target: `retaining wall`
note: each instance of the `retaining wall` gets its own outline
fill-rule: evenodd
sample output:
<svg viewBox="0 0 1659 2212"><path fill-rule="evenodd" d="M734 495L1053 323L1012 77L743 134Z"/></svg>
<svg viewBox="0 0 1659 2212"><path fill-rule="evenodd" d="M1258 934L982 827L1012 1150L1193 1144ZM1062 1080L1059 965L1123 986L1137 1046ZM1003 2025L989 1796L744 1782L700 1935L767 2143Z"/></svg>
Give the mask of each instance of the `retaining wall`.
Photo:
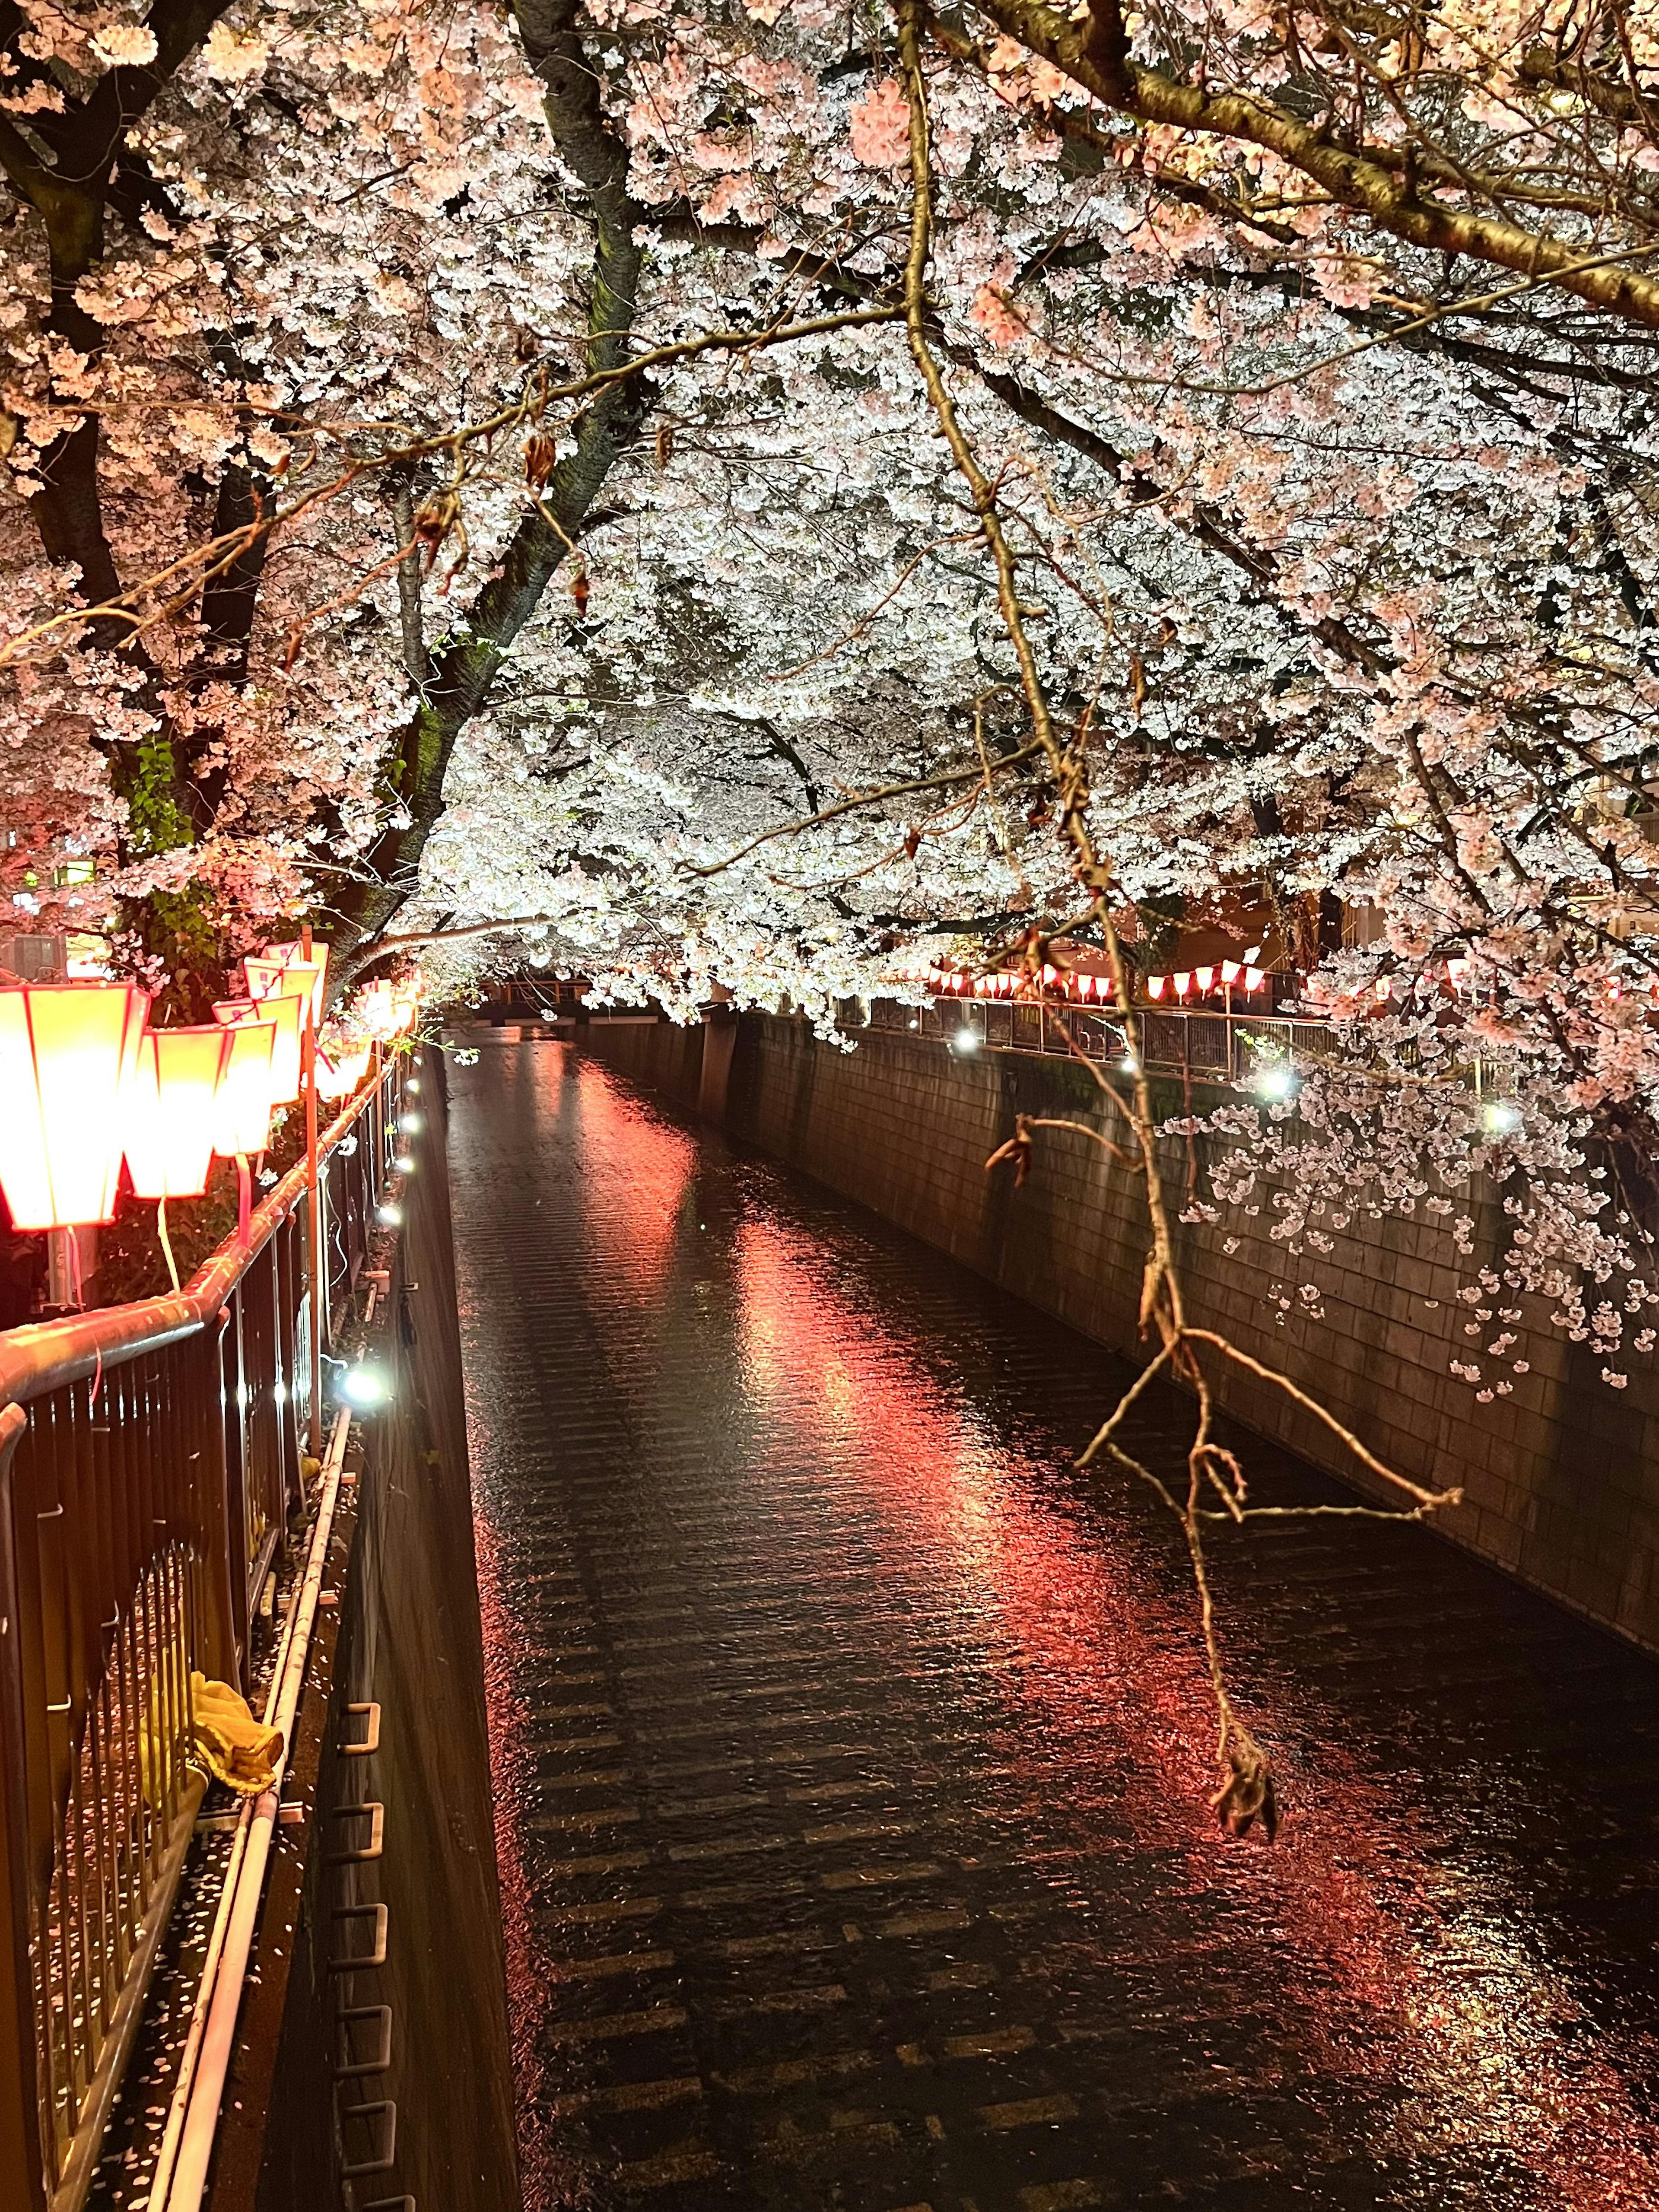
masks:
<svg viewBox="0 0 1659 2212"><path fill-rule="evenodd" d="M1294 1258L1268 1234L1275 1217L1267 1199L1254 1219L1230 1208L1220 1226L1182 1225L1180 1255L1192 1322L1218 1330L1317 1396L1381 1458L1418 1481L1464 1490L1465 1501L1433 1523L1448 1537L1648 1650L1659 1650L1659 1380L1639 1358L1622 1393L1601 1383L1598 1362L1553 1333L1525 1334L1514 1349L1532 1362L1509 1396L1483 1406L1449 1364L1473 1354L1449 1236L1434 1222L1391 1218L1335 1239L1330 1256ZM702 1106L736 1134L811 1175L1098 1340L1133 1354L1147 1231L1139 1182L1084 1136L1043 1133L1026 1183L1017 1191L1010 1170L986 1173L987 1156L1012 1133L1016 1112L1103 1122L1087 1071L1063 1060L996 1052L958 1058L937 1040L866 1031L851 1053L817 1042L804 1022L744 1016L724 1091L705 1085ZM1346 1480L1366 1485L1328 1430L1279 1391L1235 1368L1222 1376L1219 1395L1233 1417ZM696 1102L698 1034L664 1024L587 1031L587 1048L684 1103ZM1317 1284L1324 1318L1277 1317L1276 1297ZM1477 1251L1497 1249L1498 1218L1492 1203L1477 1209ZM1167 1170L1177 1192L1187 1188L1187 1147L1170 1140Z"/></svg>
<svg viewBox="0 0 1659 2212"><path fill-rule="evenodd" d="M427 1053L419 1170L403 1188L406 1221L392 1278L382 1355L393 1379L390 1410L363 1424L365 1447L303 1884L294 1936L270 2119L263 2134L258 2212L293 2212L341 2203L341 2159L370 2158L386 2138L386 2119L330 2124L347 2106L389 2100L397 2106L395 2153L389 2170L355 2184L359 2205L410 2198L420 2212L514 2212L520 2202L469 1471L444 1143L444 1097L439 1054ZM337 2081L341 2006L391 2008L391 2063L382 2073ZM380 1903L387 1907L385 1965L348 1975L330 1971L331 1953L365 1948L364 1926L345 1930L331 1917L338 1908ZM367 1822L336 1822L331 1808L374 1800L385 1805L384 1853L367 1864L331 1865L331 1856L367 1840ZM342 1756L341 1742L361 1739L366 1722L344 1708L372 1700L380 1706L380 1748L368 1757ZM355 2023L355 2058L374 2048L375 2023Z"/></svg>

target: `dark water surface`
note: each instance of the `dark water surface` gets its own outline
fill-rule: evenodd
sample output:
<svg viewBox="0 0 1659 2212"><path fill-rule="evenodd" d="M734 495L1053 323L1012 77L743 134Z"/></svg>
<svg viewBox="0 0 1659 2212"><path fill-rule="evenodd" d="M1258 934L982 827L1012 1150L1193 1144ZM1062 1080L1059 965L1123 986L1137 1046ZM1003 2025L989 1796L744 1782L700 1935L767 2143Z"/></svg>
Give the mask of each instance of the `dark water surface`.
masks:
<svg viewBox="0 0 1659 2212"><path fill-rule="evenodd" d="M1241 1702L1282 1770L1287 1820L1276 1849L1218 1836L1205 1808L1212 1726L1177 1531L1115 1476L1079 1476L1069 1462L1127 1373L1112 1358L829 1194L693 1127L564 1045L493 1043L455 1077L452 1156L525 2166L532 2204L1050 2212L1073 2207L1586 2208L1658 2206L1659 1668L1417 1531L1328 1520L1218 1540L1220 1603ZM1253 1447L1258 1496L1337 1496ZM1137 1432L1144 1451L1178 1449L1180 1407L1161 1401Z"/></svg>

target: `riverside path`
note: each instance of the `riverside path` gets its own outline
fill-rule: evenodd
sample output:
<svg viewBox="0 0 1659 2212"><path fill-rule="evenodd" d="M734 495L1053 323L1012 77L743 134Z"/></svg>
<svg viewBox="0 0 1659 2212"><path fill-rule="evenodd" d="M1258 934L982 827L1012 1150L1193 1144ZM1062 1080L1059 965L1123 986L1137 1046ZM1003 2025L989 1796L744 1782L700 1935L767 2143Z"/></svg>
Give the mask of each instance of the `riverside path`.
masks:
<svg viewBox="0 0 1659 2212"><path fill-rule="evenodd" d="M1177 1529L1119 1480L1070 1464L1127 1371L1110 1356L838 1199L683 1119L570 1046L489 1042L453 1079L452 1161L522 2155L529 2206L814 2212L1069 2212L1069 2208L1407 2208L1516 2212L1658 2205L1659 1668L1418 1530L1325 1519L1219 1543L1217 1583L1237 1690L1282 1773L1286 1820L1276 1848L1219 1837L1206 1810L1212 1723ZM1316 1479L1252 1447L1258 1498L1321 1495ZM1139 1449L1173 1450L1176 1409L1149 1397Z"/></svg>

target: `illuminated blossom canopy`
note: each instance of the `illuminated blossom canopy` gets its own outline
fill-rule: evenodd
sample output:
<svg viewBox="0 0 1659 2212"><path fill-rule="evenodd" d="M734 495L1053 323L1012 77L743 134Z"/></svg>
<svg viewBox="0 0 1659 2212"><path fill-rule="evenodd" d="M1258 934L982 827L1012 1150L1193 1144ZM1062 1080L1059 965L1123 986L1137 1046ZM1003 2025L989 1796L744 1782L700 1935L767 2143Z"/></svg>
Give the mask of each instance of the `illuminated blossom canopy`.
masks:
<svg viewBox="0 0 1659 2212"><path fill-rule="evenodd" d="M981 531L896 319L910 232L909 102L888 8L806 0L519 0L516 6L21 0L8 15L0 115L5 204L1 864L12 927L112 927L118 953L199 1006L224 960L310 911L349 983L392 938L422 937L442 985L528 957L687 1015L715 988L817 1018L920 958L988 959L1083 912ZM1010 534L1037 676L1087 762L1090 821L1130 944L1265 904L1343 1045L1297 1100L1293 1252L1361 1209L1426 1206L1470 1252L1469 1173L1497 1176L1513 1228L1496 1273L1613 1362L1650 1300L1656 745L1656 33L1645 15L1495 0L1268 9L1248 0L1180 0L1144 14L989 0L917 13L933 140L928 332ZM1241 1106L1210 1198L1224 1212L1284 1164L1288 1109ZM1497 1128L1464 1078L1476 1056L1516 1108Z"/></svg>

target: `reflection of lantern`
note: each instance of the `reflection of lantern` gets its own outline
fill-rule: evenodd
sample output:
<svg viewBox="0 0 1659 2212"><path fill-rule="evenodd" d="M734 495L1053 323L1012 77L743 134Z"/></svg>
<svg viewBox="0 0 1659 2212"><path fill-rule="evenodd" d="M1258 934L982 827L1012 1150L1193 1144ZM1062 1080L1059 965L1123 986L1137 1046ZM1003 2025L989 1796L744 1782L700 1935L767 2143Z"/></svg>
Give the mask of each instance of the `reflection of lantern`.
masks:
<svg viewBox="0 0 1659 2212"><path fill-rule="evenodd" d="M324 1018L326 975L329 948L325 943L313 941L310 955L307 956L301 941L296 940L272 945L267 948L265 960L278 963L285 971L306 965L315 967L316 975L313 993L313 1019L319 1025Z"/></svg>
<svg viewBox="0 0 1659 2212"><path fill-rule="evenodd" d="M272 1060L270 1100L272 1106L289 1103L298 1097L301 1086L301 1046L307 997L284 994L256 1002L246 1000L215 1003L215 1019L226 1027L242 1023L274 1024L276 1030Z"/></svg>
<svg viewBox="0 0 1659 2212"><path fill-rule="evenodd" d="M260 1019L226 1025L232 1046L219 1082L213 1149L227 1157L258 1154L267 1146L271 1108L276 1027L273 1021Z"/></svg>
<svg viewBox="0 0 1659 2212"><path fill-rule="evenodd" d="M199 1196L204 1191L215 1145L219 1084L231 1050L231 1033L222 1025L184 1027L150 1032L142 1038L125 1109L125 1152L135 1195L149 1200Z"/></svg>
<svg viewBox="0 0 1659 2212"><path fill-rule="evenodd" d="M123 1152L122 1099L143 1032L148 1002L136 987L127 983L77 982L0 988L0 1181L17 1229L39 1231L106 1222L112 1218Z"/></svg>

